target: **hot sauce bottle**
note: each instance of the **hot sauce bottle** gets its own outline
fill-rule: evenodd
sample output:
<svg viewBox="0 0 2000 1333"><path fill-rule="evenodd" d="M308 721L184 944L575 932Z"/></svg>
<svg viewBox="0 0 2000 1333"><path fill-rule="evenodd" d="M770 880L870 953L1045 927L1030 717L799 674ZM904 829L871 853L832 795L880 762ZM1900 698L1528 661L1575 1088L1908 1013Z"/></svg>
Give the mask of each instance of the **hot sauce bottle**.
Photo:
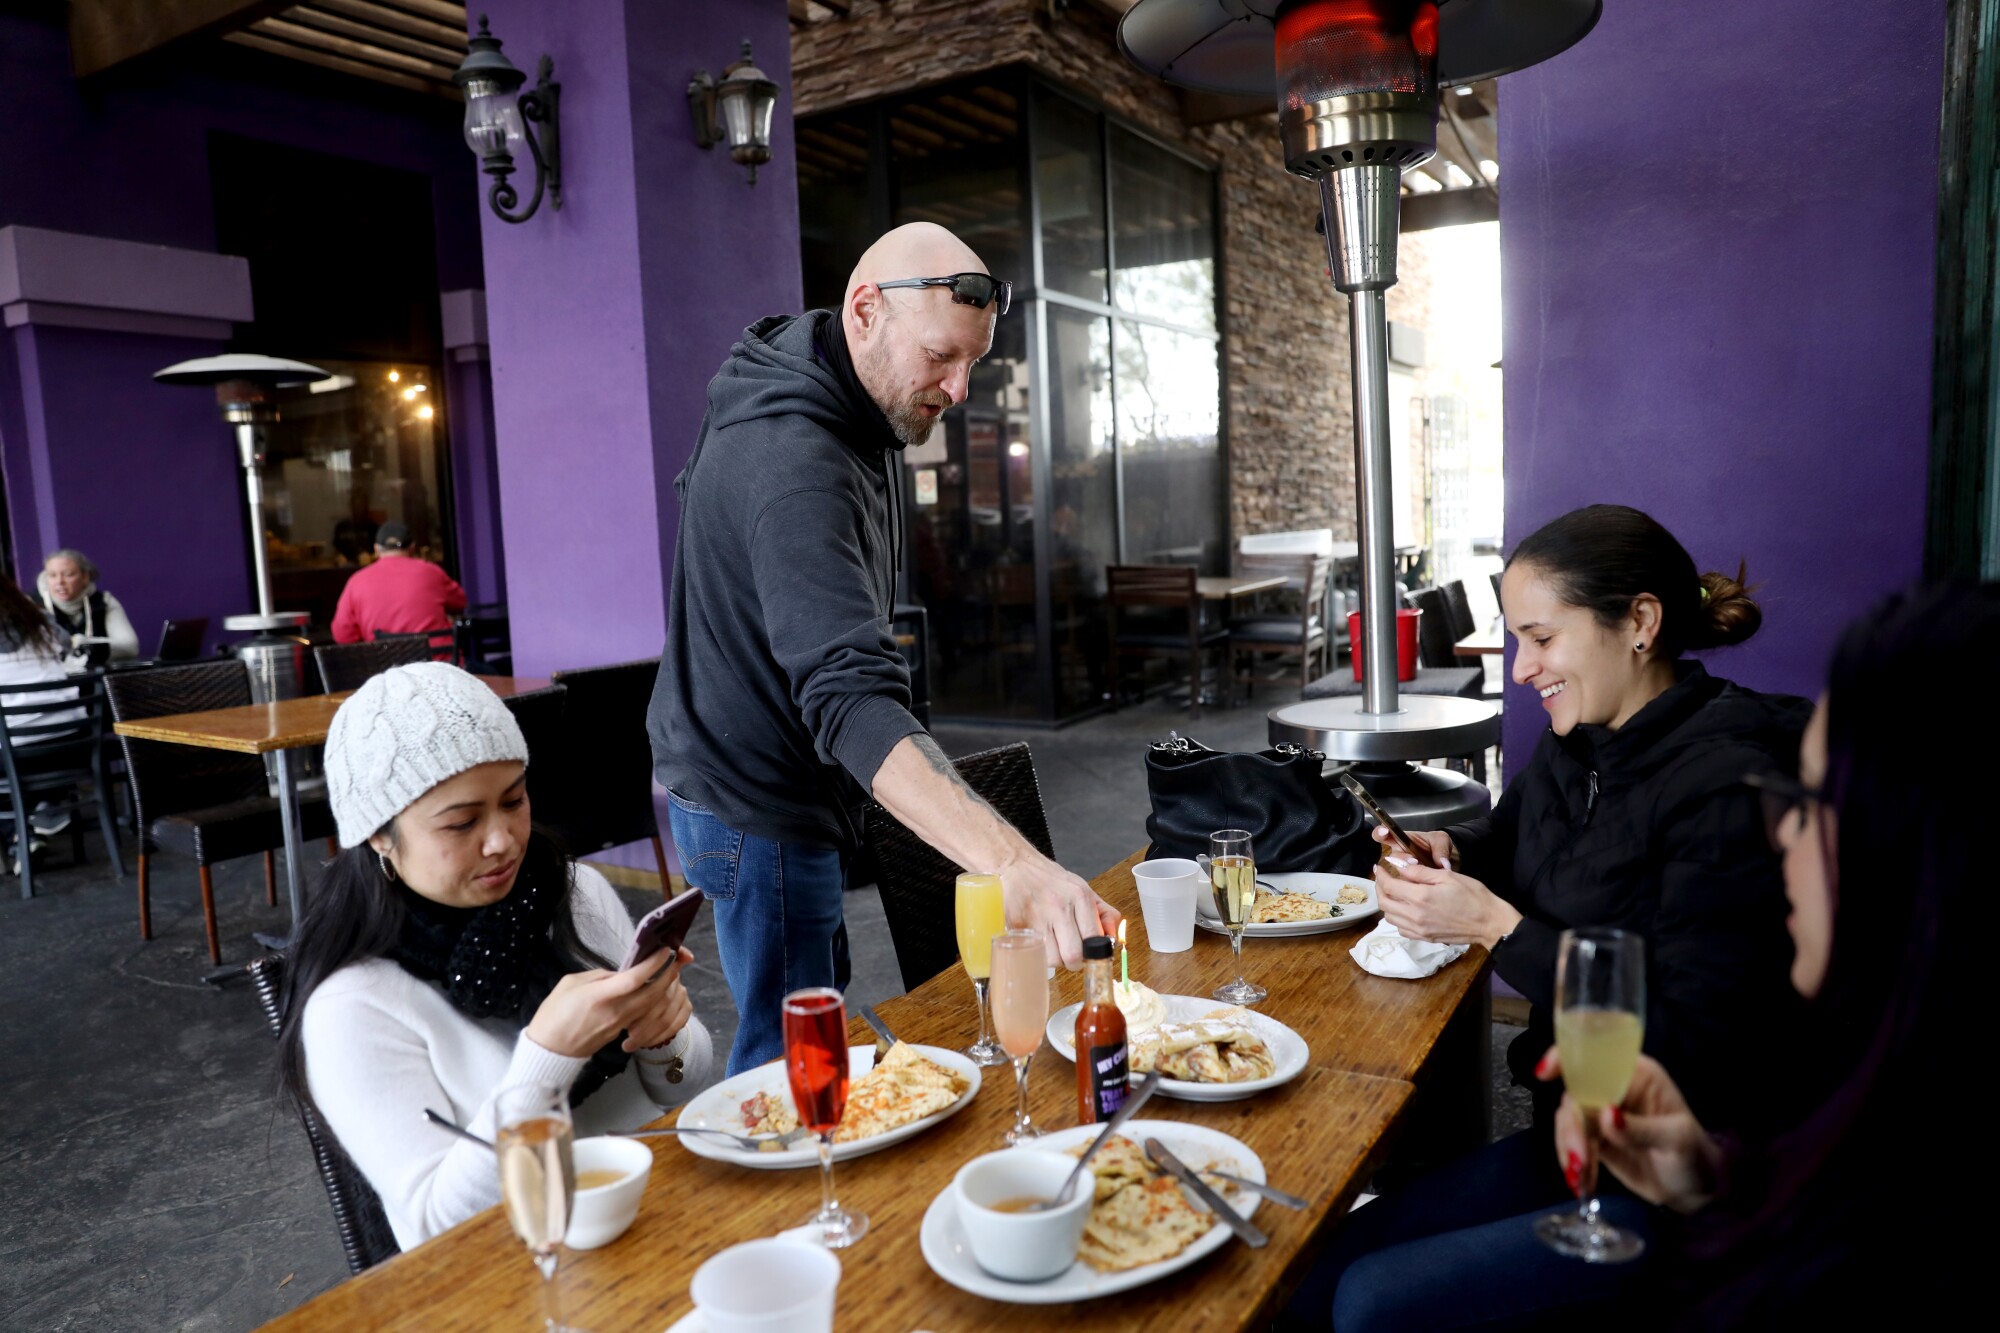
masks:
<svg viewBox="0 0 2000 1333"><path fill-rule="evenodd" d="M1075 1022L1074 1042L1078 1088L1079 1123L1088 1124L1108 1120L1121 1106L1127 1094L1129 1072L1125 1017L1115 1002L1112 971L1113 941L1105 935L1084 940L1085 997Z"/></svg>

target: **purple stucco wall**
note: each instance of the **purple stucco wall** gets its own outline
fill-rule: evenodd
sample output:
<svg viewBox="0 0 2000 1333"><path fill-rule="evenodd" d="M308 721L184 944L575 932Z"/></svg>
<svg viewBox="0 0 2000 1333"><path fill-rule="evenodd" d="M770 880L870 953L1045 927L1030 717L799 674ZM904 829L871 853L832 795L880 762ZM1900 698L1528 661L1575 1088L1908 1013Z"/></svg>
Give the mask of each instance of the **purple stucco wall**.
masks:
<svg viewBox="0 0 2000 1333"><path fill-rule="evenodd" d="M506 601L497 462L494 441L493 408L489 366L485 360L455 360L448 356L444 371L449 408L450 442L461 582L472 605Z"/></svg>
<svg viewBox="0 0 2000 1333"><path fill-rule="evenodd" d="M762 314L796 309L801 298L796 194L787 99L779 105L773 160L752 190L726 155L694 147L684 81L696 66L719 71L746 36L756 43L761 67L782 83L789 81L787 18L782 0L721 0L698 6L657 6L630 0L589 0L558 9L528 0L498 0L485 8L511 59L526 69L546 50L562 83L564 208L513 226L482 214L508 593L516 670L523 674L652 656L660 651L674 531L671 481L691 450L700 421L703 388L743 326Z"/></svg>
<svg viewBox="0 0 2000 1333"><path fill-rule="evenodd" d="M1574 506L1620 501L1649 511L1681 539L1702 569L1733 569L1746 558L1767 618L1750 643L1710 657L1711 669L1756 688L1814 695L1839 628L1878 596L1920 574L1929 415L1938 123L1944 42L1944 0L1841 6L1837 23L1813 0L1611 1L1594 33L1566 55L1504 80L1500 98L1507 545ZM1526 758L1545 720L1526 692L1510 687L1506 728L1510 769Z"/></svg>

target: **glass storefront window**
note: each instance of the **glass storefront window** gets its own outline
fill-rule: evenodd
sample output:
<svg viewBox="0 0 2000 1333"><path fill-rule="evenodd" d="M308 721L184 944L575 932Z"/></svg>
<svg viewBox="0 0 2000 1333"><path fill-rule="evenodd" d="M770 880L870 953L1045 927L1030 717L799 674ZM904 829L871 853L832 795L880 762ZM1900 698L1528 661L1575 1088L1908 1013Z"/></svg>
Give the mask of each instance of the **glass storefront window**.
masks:
<svg viewBox="0 0 2000 1333"><path fill-rule="evenodd" d="M1113 302L1122 309L1205 332L1215 332L1215 228L1212 173L1128 131L1112 128L1111 182L1115 228Z"/></svg>
<svg viewBox="0 0 2000 1333"><path fill-rule="evenodd" d="M1133 563L1200 564L1204 573L1222 573L1226 565L1226 524L1224 518L1224 477L1219 438L1219 375L1216 343L1208 338L1121 319L1118 324L1114 359L1117 434L1124 464L1127 559Z"/></svg>
<svg viewBox="0 0 2000 1333"><path fill-rule="evenodd" d="M1116 466L1114 453L1109 320L1053 306L1048 309L1049 364L1057 369L1048 388L1050 432L1050 583L1057 715L1070 715L1099 702L1106 688L1103 600L1106 566L1117 562Z"/></svg>
<svg viewBox="0 0 2000 1333"><path fill-rule="evenodd" d="M1038 87L1036 95L1036 126L1035 167L1043 245L1043 282L1050 287L1100 303L1107 301L1105 200L1102 127L1099 115L1055 92Z"/></svg>
<svg viewBox="0 0 2000 1333"><path fill-rule="evenodd" d="M410 527L412 550L430 560L445 562L447 550L438 473L445 432L437 366L351 362L318 358L315 363L333 373L330 379L284 391L263 472L265 540L277 603L282 610L313 610L316 624L330 624L341 589L353 571L374 559L375 530L392 519Z"/></svg>

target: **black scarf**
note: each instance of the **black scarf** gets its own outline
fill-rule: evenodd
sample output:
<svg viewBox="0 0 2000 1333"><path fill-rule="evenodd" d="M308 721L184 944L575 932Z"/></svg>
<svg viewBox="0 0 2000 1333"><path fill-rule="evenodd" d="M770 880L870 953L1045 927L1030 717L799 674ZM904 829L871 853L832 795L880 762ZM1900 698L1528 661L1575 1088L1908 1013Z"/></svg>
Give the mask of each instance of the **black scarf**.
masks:
<svg viewBox="0 0 2000 1333"><path fill-rule="evenodd" d="M524 869L507 897L484 908L457 908L431 901L399 883L398 892L406 909L399 939L389 956L416 977L437 984L457 1010L475 1019L504 1018L525 1028L561 977L575 969L560 956L550 935L558 911L565 910L567 894ZM626 1067L630 1055L621 1049L622 1034L614 1037L590 1057L571 1087L570 1104L576 1107Z"/></svg>

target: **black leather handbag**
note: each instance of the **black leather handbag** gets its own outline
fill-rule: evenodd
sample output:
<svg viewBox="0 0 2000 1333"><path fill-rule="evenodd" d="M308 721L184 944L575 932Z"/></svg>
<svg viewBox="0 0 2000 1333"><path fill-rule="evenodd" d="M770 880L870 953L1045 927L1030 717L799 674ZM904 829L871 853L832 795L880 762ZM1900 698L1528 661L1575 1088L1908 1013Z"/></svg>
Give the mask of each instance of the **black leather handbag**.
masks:
<svg viewBox="0 0 2000 1333"><path fill-rule="evenodd" d="M1249 830L1259 871L1312 871L1368 875L1377 851L1366 830L1364 814L1347 791L1330 786L1321 775L1325 755L1290 744L1255 753L1217 752L1178 735L1151 745L1146 760L1151 812L1146 823L1153 856L1193 857L1209 850L1209 835L1223 828Z"/></svg>

